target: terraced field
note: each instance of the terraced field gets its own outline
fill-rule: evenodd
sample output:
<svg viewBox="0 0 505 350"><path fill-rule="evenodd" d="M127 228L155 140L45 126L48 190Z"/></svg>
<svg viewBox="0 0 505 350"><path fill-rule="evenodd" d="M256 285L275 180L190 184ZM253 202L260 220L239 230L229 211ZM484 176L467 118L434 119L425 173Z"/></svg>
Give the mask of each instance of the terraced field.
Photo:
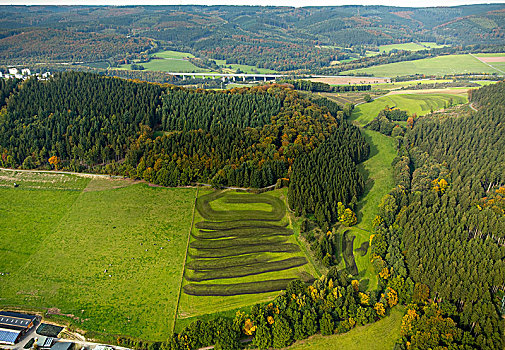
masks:
<svg viewBox="0 0 505 350"><path fill-rule="evenodd" d="M277 191L266 194L235 193L230 191L215 191L204 194L198 198L196 206L196 222L192 231L185 271L183 289L179 306L179 318L184 318L227 310L249 305L275 297L278 291L284 289L291 280L301 278L307 281L313 280L314 271L299 247L286 217L286 208L283 201L284 191Z"/></svg>

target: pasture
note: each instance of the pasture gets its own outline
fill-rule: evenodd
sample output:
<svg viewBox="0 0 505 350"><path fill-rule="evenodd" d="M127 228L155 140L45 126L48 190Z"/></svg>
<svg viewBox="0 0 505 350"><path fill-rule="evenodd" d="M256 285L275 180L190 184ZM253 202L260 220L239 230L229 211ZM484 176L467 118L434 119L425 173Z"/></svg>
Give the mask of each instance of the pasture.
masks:
<svg viewBox="0 0 505 350"><path fill-rule="evenodd" d="M405 50L414 51L427 50L433 48L440 48L448 45L440 45L436 43L432 42L411 42L409 43L394 44L388 45L383 45L379 46L380 53L381 52L385 52L389 53L393 50Z"/></svg>
<svg viewBox="0 0 505 350"><path fill-rule="evenodd" d="M293 350L304 349L335 349L358 350L366 349L369 350L389 350L394 348L394 345L399 337L404 308L397 306L391 310L390 315L374 323L355 328L344 334L337 334L329 336L316 335L310 338L296 343L287 349Z"/></svg>
<svg viewBox="0 0 505 350"><path fill-rule="evenodd" d="M239 68L242 72L247 73L257 73L261 74L278 73L274 70L263 68L258 68L254 66L241 64L228 64L227 65L226 60L219 60L215 59L216 63L222 68L225 73L235 73Z"/></svg>
<svg viewBox="0 0 505 350"><path fill-rule="evenodd" d="M6 220L0 220L0 233L3 243L3 258L0 262L0 296L0 308L14 307L44 312L51 308L53 313L78 328L88 332L88 336L121 334L152 340L165 340L173 324L196 190L191 188L172 189L151 187L144 183L134 184L130 181L80 177L69 175L25 173L3 171L0 175L0 211ZM20 184L16 189L13 182Z"/></svg>
<svg viewBox="0 0 505 350"><path fill-rule="evenodd" d="M350 273L359 277L361 285L369 290L377 288L377 277L370 262L369 239L373 231L372 222L378 211L378 206L382 197L394 188L394 184L391 164L396 155L395 139L371 130L362 129L363 134L371 149L369 158L357 167L365 179L365 190L363 196L359 199L356 213L358 221L356 225L351 227L340 227L337 233L337 238L340 243L342 258L337 266L341 269L346 269Z"/></svg>
<svg viewBox="0 0 505 350"><path fill-rule="evenodd" d="M188 58L192 58L196 57L193 54L185 52L174 51L170 50L167 50L163 51L157 52L151 55L156 57L168 59L178 59Z"/></svg>
<svg viewBox="0 0 505 350"><path fill-rule="evenodd" d="M230 191L208 191L201 194L197 202L194 225L191 236L186 264L183 288L179 304L178 319L182 320L196 316L231 310L270 300L277 296L279 290L284 289L289 281L296 278L311 280L315 274L314 268L307 260L294 237L292 228L286 215L286 208L284 202L285 191L278 190L264 194L235 193Z"/></svg>
<svg viewBox="0 0 505 350"><path fill-rule="evenodd" d="M418 74L442 76L448 74L475 73L494 73L503 74L478 59L468 54L459 54L457 55L448 55L422 59L418 60L399 62L375 66L344 72L341 74L352 73L365 73L380 77L392 77Z"/></svg>
<svg viewBox="0 0 505 350"><path fill-rule="evenodd" d="M462 89L460 94L426 93L419 93L419 92L408 94L408 93L392 95L386 95L376 99L371 102L358 105L352 112L351 120L356 122L361 125L365 125L374 119L382 109L394 106L402 110L407 110L410 115L415 113L419 116L427 114L431 112L445 108L452 102L453 105L467 103L468 99L466 95L466 89Z"/></svg>
<svg viewBox="0 0 505 350"><path fill-rule="evenodd" d="M166 58L160 59L153 59L148 62L144 63L138 63L141 65L147 70L152 71L175 72L189 73L198 72L209 72L209 70L198 67L189 61L184 59ZM120 69L131 69L131 64L129 64L120 66Z"/></svg>

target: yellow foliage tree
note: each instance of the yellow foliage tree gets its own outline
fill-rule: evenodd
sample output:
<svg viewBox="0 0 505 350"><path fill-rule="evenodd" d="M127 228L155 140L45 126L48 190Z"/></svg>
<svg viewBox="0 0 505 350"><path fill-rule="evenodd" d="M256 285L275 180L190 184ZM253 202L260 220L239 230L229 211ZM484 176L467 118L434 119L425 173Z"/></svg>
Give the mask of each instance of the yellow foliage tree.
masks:
<svg viewBox="0 0 505 350"><path fill-rule="evenodd" d="M382 317L385 316L385 308L383 303L377 302L376 304L375 302L374 308L378 315Z"/></svg>
<svg viewBox="0 0 505 350"><path fill-rule="evenodd" d="M53 156L49 158L48 161L51 164L55 167L55 170L58 170L58 167L61 161L57 156Z"/></svg>
<svg viewBox="0 0 505 350"><path fill-rule="evenodd" d="M351 283L352 286L355 291L358 291L359 289L359 281L357 280L352 280Z"/></svg>
<svg viewBox="0 0 505 350"><path fill-rule="evenodd" d="M252 335L255 331L257 327L253 324L252 320L248 318L249 319L246 319L243 330L244 334L248 335Z"/></svg>
<svg viewBox="0 0 505 350"><path fill-rule="evenodd" d="M360 303L364 305L368 305L369 303L369 299L370 299L369 295L368 295L364 293L360 292L359 294L360 298Z"/></svg>
<svg viewBox="0 0 505 350"><path fill-rule="evenodd" d="M389 307L391 307L395 306L398 302L398 297L397 292L393 289L389 287L386 289L386 293L385 296L388 303Z"/></svg>

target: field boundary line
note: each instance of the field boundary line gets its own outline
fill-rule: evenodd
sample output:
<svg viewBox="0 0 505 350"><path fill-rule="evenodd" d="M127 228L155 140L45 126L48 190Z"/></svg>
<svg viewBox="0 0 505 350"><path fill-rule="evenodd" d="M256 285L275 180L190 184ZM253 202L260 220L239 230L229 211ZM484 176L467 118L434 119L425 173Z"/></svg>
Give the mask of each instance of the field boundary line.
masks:
<svg viewBox="0 0 505 350"><path fill-rule="evenodd" d="M483 61L473 54L471 52L470 55L471 56L476 59L480 62L492 68L493 69L502 73L505 74L505 71L504 71L493 66L487 62Z"/></svg>
<svg viewBox="0 0 505 350"><path fill-rule="evenodd" d="M185 252L183 265L180 282L178 294L177 301L171 333L174 334L176 322L178 317L178 306L179 306L182 289L183 279L184 281L185 266L187 259L188 251L191 237L192 229L194 224L196 205L197 200L199 191L199 187L197 187L194 202L192 214L192 219L191 224L189 230L186 248Z"/></svg>

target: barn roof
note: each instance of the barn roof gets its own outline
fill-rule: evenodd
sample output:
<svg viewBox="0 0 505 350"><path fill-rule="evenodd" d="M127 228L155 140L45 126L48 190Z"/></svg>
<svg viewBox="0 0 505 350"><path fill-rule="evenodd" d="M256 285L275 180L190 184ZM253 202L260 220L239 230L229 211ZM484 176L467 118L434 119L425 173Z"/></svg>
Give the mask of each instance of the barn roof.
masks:
<svg viewBox="0 0 505 350"><path fill-rule="evenodd" d="M19 313L4 311L0 311L0 327L9 329L18 330L22 330L28 327L31 322L37 317L33 315L28 315Z"/></svg>
<svg viewBox="0 0 505 350"><path fill-rule="evenodd" d="M14 344L20 333L20 331L11 330L5 329L0 328L0 343L7 344Z"/></svg>

